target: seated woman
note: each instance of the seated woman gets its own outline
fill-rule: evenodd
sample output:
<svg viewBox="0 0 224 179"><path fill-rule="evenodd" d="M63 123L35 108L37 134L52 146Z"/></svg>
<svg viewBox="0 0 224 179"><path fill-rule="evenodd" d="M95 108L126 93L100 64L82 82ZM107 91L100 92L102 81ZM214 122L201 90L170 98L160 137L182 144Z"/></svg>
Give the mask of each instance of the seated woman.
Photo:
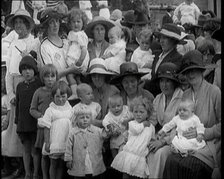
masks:
<svg viewBox="0 0 224 179"><path fill-rule="evenodd" d="M162 92L156 96L153 102L156 113L156 135L159 130L166 124L172 120L175 115L181 101L183 93L182 89L180 88L180 84L177 75L178 67L174 64L170 62L166 62L162 64L158 67L156 82L159 83L159 86ZM171 144L173 131L167 134L163 139L157 139L149 143L149 147L150 153L147 159L150 171L150 175L149 178L162 178L162 176L166 160L168 156L171 152L170 146L167 144ZM174 137L175 133L173 136Z"/></svg>
<svg viewBox="0 0 224 179"><path fill-rule="evenodd" d="M205 67L203 63L203 59L202 55L199 51L195 50L187 53L183 56L183 62L182 69L181 73L185 74L190 85L190 88L185 91L183 95L183 99L189 98L195 102L195 113L199 118L204 125L205 129L204 135L204 139L207 144L204 148L200 149L196 152L189 156L183 157L178 154L170 154L167 159L163 175L164 178L183 178L181 179L190 178L207 178L207 179L220 177L221 168L221 92L219 88L215 85L208 83L203 77L203 72L205 71ZM183 134L186 138L191 139L197 136L196 129L192 128L194 129L186 131Z"/></svg>

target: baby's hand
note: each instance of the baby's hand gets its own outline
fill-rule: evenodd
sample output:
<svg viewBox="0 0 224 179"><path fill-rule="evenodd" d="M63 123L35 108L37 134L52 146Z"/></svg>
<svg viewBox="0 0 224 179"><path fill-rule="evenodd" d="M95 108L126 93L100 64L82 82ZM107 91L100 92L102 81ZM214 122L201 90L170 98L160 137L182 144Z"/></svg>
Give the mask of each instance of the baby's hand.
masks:
<svg viewBox="0 0 224 179"><path fill-rule="evenodd" d="M204 135L202 134L198 134L196 138L198 142L202 142L203 139L204 141Z"/></svg>
<svg viewBox="0 0 224 179"><path fill-rule="evenodd" d="M158 138L160 139L164 137L165 137L166 133L162 130L161 129L158 133Z"/></svg>
<svg viewBox="0 0 224 179"><path fill-rule="evenodd" d="M66 161L66 166L68 169L72 169L72 161L68 161L67 163Z"/></svg>

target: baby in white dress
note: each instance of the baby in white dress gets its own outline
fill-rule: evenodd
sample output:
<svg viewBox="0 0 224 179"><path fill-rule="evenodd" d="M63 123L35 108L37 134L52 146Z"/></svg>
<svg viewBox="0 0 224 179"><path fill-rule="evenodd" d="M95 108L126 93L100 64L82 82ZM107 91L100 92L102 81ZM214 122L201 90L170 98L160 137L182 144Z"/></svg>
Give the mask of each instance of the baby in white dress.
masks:
<svg viewBox="0 0 224 179"><path fill-rule="evenodd" d="M152 40L152 31L148 29L143 29L139 34L137 40L139 44L139 47L135 50L134 51L131 58L131 62L132 62L136 63L140 72L145 72L149 73L141 78L142 80L146 79L150 80L151 78L151 74L152 64L154 59L154 55L152 55L152 52L150 48Z"/></svg>
<svg viewBox="0 0 224 179"><path fill-rule="evenodd" d="M149 170L148 166L146 162L146 157L149 151L147 147L152 138L155 138L155 129L153 125L150 125L150 122L147 120L152 113L153 109L153 104L146 98L141 96L134 99L133 100L130 107L130 110L133 114L135 120L128 122L128 140L124 147L122 151L117 154L112 163L111 166L115 169L123 173L123 178L127 178L131 176L142 178L147 178L149 175Z"/></svg>
<svg viewBox="0 0 224 179"><path fill-rule="evenodd" d="M77 95L80 100L80 102L73 107L73 113L72 122L72 126L75 127L76 125L76 120L75 122L76 117L79 112L79 111L83 110L87 110L91 111L92 117L92 121L93 121L100 118L101 116L101 107L99 103L93 102L94 97L93 95L93 91L90 85L89 85L85 83L82 83L77 86Z"/></svg>
<svg viewBox="0 0 224 179"><path fill-rule="evenodd" d="M187 99L183 101L182 100L178 109L178 115L177 115L168 123L164 125L162 129L158 133L161 138L165 136L166 133L175 127L176 127L177 134L172 141L172 144L175 150L174 151L178 152L184 156L185 156L190 152L203 148L206 144L204 140L204 131L205 129L203 124L201 123L199 118L193 113L194 111L194 103L191 99ZM188 129L191 128L196 128L197 133L197 137L196 138L188 139L187 138L183 136L184 131L190 130Z"/></svg>
<svg viewBox="0 0 224 179"><path fill-rule="evenodd" d="M88 20L87 16L82 10L78 9L72 9L69 14L68 17L68 23L71 29L67 37L69 42L69 45L66 56L67 56L66 61L68 66L76 66L77 68L77 72L80 73L85 73L87 69L89 61L89 55L87 49L88 42L88 38L86 34L83 29L84 29L86 25ZM77 84L81 83L80 79L80 75L71 73L67 75L67 79L71 88L73 95L68 99L71 100L77 98L76 90Z"/></svg>
<svg viewBox="0 0 224 179"><path fill-rule="evenodd" d="M127 139L127 130L126 125L133 117L132 113L130 112L128 107L127 105L123 105L123 101L122 97L118 94L116 94L108 98L109 111L105 117L104 118L102 123L106 131L110 131L112 134L112 135L110 139L110 147L113 158L116 156L120 148L122 148L125 143L126 143Z"/></svg>
<svg viewBox="0 0 224 179"><path fill-rule="evenodd" d="M125 51L126 45L126 43L124 39L123 38L124 34L123 30L119 27L118 26L114 26L109 30L108 35L110 45L109 46L105 51L103 56L101 57L106 60L105 61L108 70L116 73L120 73L120 65L125 62L126 54L126 49Z"/></svg>

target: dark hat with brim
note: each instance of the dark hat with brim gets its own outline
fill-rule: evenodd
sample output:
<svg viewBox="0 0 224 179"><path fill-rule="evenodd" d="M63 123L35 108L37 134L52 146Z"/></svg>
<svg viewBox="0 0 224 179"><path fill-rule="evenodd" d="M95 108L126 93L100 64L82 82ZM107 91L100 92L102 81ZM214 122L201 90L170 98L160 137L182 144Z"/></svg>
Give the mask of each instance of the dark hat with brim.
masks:
<svg viewBox="0 0 224 179"><path fill-rule="evenodd" d="M177 74L179 70L179 68L174 63L168 62L164 62L166 63L162 63L159 67L156 74L156 79L154 80L160 80L158 79L165 78L170 79L176 82L179 82Z"/></svg>
<svg viewBox="0 0 224 179"><path fill-rule="evenodd" d="M112 84L116 84L121 83L121 82L125 76L135 76L140 79L143 76L147 74L149 74L144 72L139 72L138 69L137 64L133 62L126 62L120 65L120 74L113 78L110 82Z"/></svg>
<svg viewBox="0 0 224 179"><path fill-rule="evenodd" d="M58 13L55 9L51 8L49 8L45 9L45 10L41 12L40 22L41 26L43 26L49 22L49 20L51 20L53 18L62 20L62 19L66 17L64 14Z"/></svg>
<svg viewBox="0 0 224 179"><path fill-rule="evenodd" d="M204 65L203 60L203 55L197 50L193 50L188 52L182 57L182 64L181 68L180 73L183 73L190 70L194 69L198 69L203 71L208 68Z"/></svg>
<svg viewBox="0 0 224 179"><path fill-rule="evenodd" d="M131 28L133 24L133 21L135 18L134 10L128 10L123 16L122 20L120 22L122 26L125 26Z"/></svg>
<svg viewBox="0 0 224 179"><path fill-rule="evenodd" d="M179 27L175 24L171 23L167 23L165 24L164 24L159 32L155 32L153 33L157 36L161 36L161 35L177 40L179 42L181 42L181 31Z"/></svg>
<svg viewBox="0 0 224 179"><path fill-rule="evenodd" d="M19 71L22 75L22 70L24 66L28 66L32 68L34 71L35 76L38 72L37 64L36 60L30 55L26 55L28 56L24 56L21 60L19 66Z"/></svg>
<svg viewBox="0 0 224 179"><path fill-rule="evenodd" d="M134 25L145 25L150 23L150 19L149 19L148 15L143 12L137 12L136 10L135 15L136 13L134 21L129 22Z"/></svg>
<svg viewBox="0 0 224 179"><path fill-rule="evenodd" d="M96 18L95 16L91 22L87 24L85 31L85 32L89 38L93 38L93 29L96 25L101 24L105 27L106 31L106 32L116 24L112 23L114 22L101 16L96 16Z"/></svg>
<svg viewBox="0 0 224 179"><path fill-rule="evenodd" d="M10 28L14 28L14 22L15 18L20 17L26 19L29 23L30 29L27 30L32 30L35 24L35 23L32 17L31 17L29 12L23 9L18 9L15 13L15 14L9 17L7 21L7 26L12 27Z"/></svg>

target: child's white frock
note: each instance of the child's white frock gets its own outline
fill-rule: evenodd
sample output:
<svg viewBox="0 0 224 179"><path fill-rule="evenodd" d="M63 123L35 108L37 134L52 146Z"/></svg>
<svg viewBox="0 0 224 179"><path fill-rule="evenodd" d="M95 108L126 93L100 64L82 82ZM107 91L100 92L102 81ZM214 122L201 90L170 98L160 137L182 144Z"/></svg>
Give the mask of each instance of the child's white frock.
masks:
<svg viewBox="0 0 224 179"><path fill-rule="evenodd" d="M152 138L154 137L155 133L155 129L153 125L149 127L144 127L143 123L138 123L136 120L129 122L129 131L128 141L123 148L123 151L119 152L112 162L111 166L115 169L121 172L126 173L132 176L136 176L141 178L145 178L150 175L149 174L149 170L148 166L146 162L146 157L149 151L147 146Z"/></svg>
<svg viewBox="0 0 224 179"><path fill-rule="evenodd" d="M69 101L67 101L64 106L59 106L52 102L53 103L50 103L49 107L45 112L45 113L42 119L42 125L43 125L48 128L50 128L50 154L62 154L64 153L66 148L66 144L68 137L69 132L71 129L71 121L70 121L72 114L72 108L68 102ZM45 153L44 149L45 145L43 147L43 153Z"/></svg>

